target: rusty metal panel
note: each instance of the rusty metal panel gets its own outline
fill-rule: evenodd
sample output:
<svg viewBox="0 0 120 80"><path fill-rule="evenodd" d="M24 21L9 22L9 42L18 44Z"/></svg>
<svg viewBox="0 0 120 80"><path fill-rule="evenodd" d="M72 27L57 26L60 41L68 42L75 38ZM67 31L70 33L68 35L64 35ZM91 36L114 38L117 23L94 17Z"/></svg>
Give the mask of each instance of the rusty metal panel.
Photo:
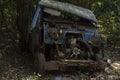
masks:
<svg viewBox="0 0 120 80"><path fill-rule="evenodd" d="M84 67L88 67L92 69L105 69L103 68L107 67L107 63L103 61L99 61L85 60L62 60L60 61L50 61L46 63L46 70L58 70L65 67L71 66Z"/></svg>

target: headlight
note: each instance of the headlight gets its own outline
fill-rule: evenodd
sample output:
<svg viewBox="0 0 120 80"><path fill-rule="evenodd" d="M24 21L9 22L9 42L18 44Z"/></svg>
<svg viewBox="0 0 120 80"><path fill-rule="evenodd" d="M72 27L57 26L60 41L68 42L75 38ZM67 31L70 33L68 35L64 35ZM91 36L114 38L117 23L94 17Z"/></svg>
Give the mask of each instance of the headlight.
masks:
<svg viewBox="0 0 120 80"><path fill-rule="evenodd" d="M60 34L64 33L63 32L62 28L60 31Z"/></svg>

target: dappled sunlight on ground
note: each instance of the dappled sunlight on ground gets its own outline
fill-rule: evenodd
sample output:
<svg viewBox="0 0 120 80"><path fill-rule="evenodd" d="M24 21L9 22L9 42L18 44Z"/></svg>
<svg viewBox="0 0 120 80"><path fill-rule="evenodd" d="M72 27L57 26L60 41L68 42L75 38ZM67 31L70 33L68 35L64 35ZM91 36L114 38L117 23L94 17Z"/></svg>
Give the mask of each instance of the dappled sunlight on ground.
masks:
<svg viewBox="0 0 120 80"><path fill-rule="evenodd" d="M120 70L120 61L116 61L111 64L111 66L114 68L112 69L119 70Z"/></svg>

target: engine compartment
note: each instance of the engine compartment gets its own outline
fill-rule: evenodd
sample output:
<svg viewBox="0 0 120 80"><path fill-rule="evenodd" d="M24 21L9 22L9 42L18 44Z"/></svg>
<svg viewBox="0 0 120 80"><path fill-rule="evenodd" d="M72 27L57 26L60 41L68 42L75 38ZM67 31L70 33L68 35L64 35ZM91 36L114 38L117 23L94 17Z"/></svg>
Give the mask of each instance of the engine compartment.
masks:
<svg viewBox="0 0 120 80"><path fill-rule="evenodd" d="M90 31L90 29L89 29L85 27L79 28L81 27L74 26L70 24L72 23L68 24L68 22L65 26L65 23L64 23L60 25L56 23L52 24L48 23L45 23L44 26L44 35L45 37L44 38L46 48L45 46L45 52L46 50L45 54L47 61L52 60L63 60L67 59L72 60L97 60L96 55L99 55L100 50L100 46L98 45L94 45L92 41L93 38L94 40L95 35L94 35L95 30L94 29ZM85 37L86 35L89 36L89 40L85 39ZM88 31L86 30L88 29ZM86 34L88 34L90 35L88 35Z"/></svg>

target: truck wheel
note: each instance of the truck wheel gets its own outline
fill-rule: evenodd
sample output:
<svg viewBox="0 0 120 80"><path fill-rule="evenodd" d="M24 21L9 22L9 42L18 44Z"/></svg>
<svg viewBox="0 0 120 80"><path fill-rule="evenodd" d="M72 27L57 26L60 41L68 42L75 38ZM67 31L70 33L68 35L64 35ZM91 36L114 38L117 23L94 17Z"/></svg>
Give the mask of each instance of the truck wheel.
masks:
<svg viewBox="0 0 120 80"><path fill-rule="evenodd" d="M45 58L44 53L42 53L36 52L35 54L34 65L35 63L35 68L36 72L41 73L39 74L44 74L45 72Z"/></svg>

